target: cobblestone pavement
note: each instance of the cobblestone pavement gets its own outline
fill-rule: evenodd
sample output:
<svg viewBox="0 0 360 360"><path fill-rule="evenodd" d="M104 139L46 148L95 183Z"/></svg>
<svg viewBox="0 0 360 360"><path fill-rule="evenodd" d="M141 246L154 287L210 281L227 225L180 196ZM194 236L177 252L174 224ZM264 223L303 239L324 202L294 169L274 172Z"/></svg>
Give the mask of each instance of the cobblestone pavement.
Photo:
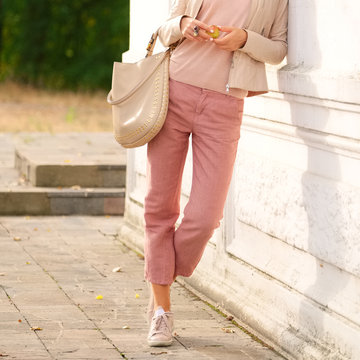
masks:
<svg viewBox="0 0 360 360"><path fill-rule="evenodd" d="M150 348L146 342L147 328L145 315L148 298L148 289L143 277L143 258L124 245L116 234L123 221L121 217L95 217L73 216L69 217L0 217L0 358L25 360L56 359L110 360L116 359L235 359L277 360L283 358L249 336L178 283L173 284L172 296L176 335L173 345L167 348ZM118 272L112 271L118 267L122 269Z"/></svg>

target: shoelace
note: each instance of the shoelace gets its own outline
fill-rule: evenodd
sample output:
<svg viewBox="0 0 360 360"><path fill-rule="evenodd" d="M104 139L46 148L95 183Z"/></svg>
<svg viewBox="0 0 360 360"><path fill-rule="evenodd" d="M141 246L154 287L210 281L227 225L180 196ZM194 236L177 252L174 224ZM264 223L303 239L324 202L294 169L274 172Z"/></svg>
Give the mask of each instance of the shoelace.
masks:
<svg viewBox="0 0 360 360"><path fill-rule="evenodd" d="M167 317L166 314L163 314L156 317L154 322L152 323L151 334L152 336L156 334L161 333L167 332L171 333L169 322Z"/></svg>

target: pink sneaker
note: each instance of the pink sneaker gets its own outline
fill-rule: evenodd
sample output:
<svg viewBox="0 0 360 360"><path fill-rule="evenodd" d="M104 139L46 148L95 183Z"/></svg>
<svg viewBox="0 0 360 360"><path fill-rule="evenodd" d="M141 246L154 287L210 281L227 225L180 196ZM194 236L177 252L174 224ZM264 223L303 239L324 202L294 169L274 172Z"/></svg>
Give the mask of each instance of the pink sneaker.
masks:
<svg viewBox="0 0 360 360"><path fill-rule="evenodd" d="M152 317L150 329L148 336L148 342L149 346L157 347L158 346L168 346L172 344L173 339L172 335L173 327L173 312L166 312L161 315L156 316Z"/></svg>

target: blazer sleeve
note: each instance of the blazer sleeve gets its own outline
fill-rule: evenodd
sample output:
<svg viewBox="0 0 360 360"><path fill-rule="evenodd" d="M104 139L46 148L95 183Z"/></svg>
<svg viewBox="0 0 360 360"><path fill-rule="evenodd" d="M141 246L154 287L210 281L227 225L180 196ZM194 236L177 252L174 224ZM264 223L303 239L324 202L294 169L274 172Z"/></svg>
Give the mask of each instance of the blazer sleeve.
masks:
<svg viewBox="0 0 360 360"><path fill-rule="evenodd" d="M180 22L182 18L185 14L186 6L186 0L174 0L170 11L169 16L165 23L159 28L158 32L159 38L162 44L167 47L181 39L182 35L180 27Z"/></svg>
<svg viewBox="0 0 360 360"><path fill-rule="evenodd" d="M245 29L249 35L246 43L243 48L237 50L248 54L252 58L263 63L278 64L283 60L287 53L287 41L288 19L288 0L282 1L277 10L277 12L269 34L269 39L253 31Z"/></svg>

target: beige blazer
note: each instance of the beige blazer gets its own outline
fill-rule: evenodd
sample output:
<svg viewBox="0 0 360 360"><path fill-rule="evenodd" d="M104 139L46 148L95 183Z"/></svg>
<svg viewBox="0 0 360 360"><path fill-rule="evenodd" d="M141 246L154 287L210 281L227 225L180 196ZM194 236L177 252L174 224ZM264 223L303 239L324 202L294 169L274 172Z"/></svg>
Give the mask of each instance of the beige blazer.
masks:
<svg viewBox="0 0 360 360"><path fill-rule="evenodd" d="M265 67L265 63L278 64L283 60L287 53L287 33L288 11L288 0L251 0L252 5L248 18L244 27L248 34L248 39L244 47L238 50L234 51L232 63L229 75L228 83L229 87L244 89L249 91L249 96L257 95L268 91ZM174 0L168 19L159 29L159 39L166 47L174 43L182 38L180 27L181 18L185 15L196 18L202 4L203 0Z"/></svg>

